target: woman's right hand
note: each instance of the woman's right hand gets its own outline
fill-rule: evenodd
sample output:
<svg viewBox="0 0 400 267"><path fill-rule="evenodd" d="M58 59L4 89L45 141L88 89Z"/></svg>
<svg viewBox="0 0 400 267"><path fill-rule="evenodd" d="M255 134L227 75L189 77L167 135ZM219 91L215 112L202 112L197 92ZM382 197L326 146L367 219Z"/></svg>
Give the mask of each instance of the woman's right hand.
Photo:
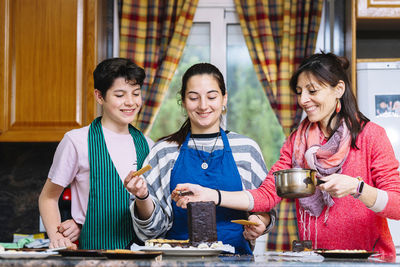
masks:
<svg viewBox="0 0 400 267"><path fill-rule="evenodd" d="M258 225L245 225L244 228L243 235L245 238L245 239L250 241L252 240L254 241L259 237L264 234L265 228L266 230L266 225L262 219L257 215L250 215L248 219L249 221L258 223ZM268 217L267 219L269 220L269 215L266 212L264 216L264 217Z"/></svg>
<svg viewBox="0 0 400 267"><path fill-rule="evenodd" d="M144 198L148 195L148 191L147 184L145 180L139 176L134 176L135 171L131 171L125 179L124 182L124 187L132 194L140 198Z"/></svg>
<svg viewBox="0 0 400 267"><path fill-rule="evenodd" d="M210 201L214 201L216 204L218 200L218 194L216 190L208 188L195 184L186 183L184 184L178 184L171 194L171 198L175 201L177 206L186 209L187 207L187 203L189 202ZM191 192L191 194L182 195L181 192Z"/></svg>

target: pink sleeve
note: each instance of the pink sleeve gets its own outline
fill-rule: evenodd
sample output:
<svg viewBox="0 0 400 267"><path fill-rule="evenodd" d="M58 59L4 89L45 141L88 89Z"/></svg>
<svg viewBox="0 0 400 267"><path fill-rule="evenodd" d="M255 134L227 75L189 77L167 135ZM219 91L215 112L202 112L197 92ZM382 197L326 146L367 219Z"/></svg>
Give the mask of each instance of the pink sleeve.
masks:
<svg viewBox="0 0 400 267"><path fill-rule="evenodd" d="M396 158L391 144L384 129L380 127L377 127L372 129L369 139L371 140L371 176L375 187L382 190L386 191L388 195L388 201L383 211L376 213L380 216L398 220L400 219L400 178L398 169L399 167L399 163Z"/></svg>
<svg viewBox="0 0 400 267"><path fill-rule="evenodd" d="M266 178L260 186L259 188L248 191L252 194L254 201L254 207L252 212L263 212L271 210L275 205L281 201L281 198L277 195L275 187L275 181L273 173L276 171L286 169L292 168L292 156L294 137L293 133L284 144L281 149L280 153L280 157L278 161L272 166Z"/></svg>
<svg viewBox="0 0 400 267"><path fill-rule="evenodd" d="M72 182L76 175L78 171L78 157L77 152L73 143L66 134L59 144L54 155L53 162L48 175L52 182L65 188Z"/></svg>

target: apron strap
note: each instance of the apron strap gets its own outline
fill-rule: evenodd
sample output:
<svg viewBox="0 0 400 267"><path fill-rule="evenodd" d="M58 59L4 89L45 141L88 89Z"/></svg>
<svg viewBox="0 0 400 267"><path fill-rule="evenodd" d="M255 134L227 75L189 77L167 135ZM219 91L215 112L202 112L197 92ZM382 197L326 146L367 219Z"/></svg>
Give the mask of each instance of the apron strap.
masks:
<svg viewBox="0 0 400 267"><path fill-rule="evenodd" d="M224 151L229 152L231 152L232 151L230 146L229 143L227 136L225 132L221 127L220 129L220 133L224 146Z"/></svg>

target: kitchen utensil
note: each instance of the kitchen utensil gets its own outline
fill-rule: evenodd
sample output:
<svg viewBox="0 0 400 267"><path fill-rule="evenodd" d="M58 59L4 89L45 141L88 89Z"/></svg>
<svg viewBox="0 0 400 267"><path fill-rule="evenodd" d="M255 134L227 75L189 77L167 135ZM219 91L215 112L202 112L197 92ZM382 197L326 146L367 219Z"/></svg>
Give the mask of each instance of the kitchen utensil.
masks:
<svg viewBox="0 0 400 267"><path fill-rule="evenodd" d="M380 238L379 236L374 243L372 249L372 251L375 251L375 247L378 242Z"/></svg>
<svg viewBox="0 0 400 267"><path fill-rule="evenodd" d="M56 248L50 248L45 250L44 252L53 252L67 249L67 247L58 247Z"/></svg>
<svg viewBox="0 0 400 267"><path fill-rule="evenodd" d="M178 191L179 196L184 196L191 195L195 194L191 191Z"/></svg>
<svg viewBox="0 0 400 267"><path fill-rule="evenodd" d="M285 198L298 198L307 197L313 195L315 191L315 186L325 182L316 178L316 170L297 168L293 168L291 169L281 170L273 173L275 178L275 185L278 196Z"/></svg>

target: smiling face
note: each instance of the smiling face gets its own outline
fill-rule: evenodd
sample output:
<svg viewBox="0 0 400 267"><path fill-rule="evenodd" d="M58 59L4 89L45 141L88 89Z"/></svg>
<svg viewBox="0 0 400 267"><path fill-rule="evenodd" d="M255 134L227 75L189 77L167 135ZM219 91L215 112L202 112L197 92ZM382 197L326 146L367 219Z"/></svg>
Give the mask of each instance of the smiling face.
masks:
<svg viewBox="0 0 400 267"><path fill-rule="evenodd" d="M187 82L185 96L182 102L191 123L191 131L195 134L214 133L219 131L220 121L220 117L222 112L222 108L227 102L227 94L223 95L216 79L212 75L206 74L192 76Z"/></svg>
<svg viewBox="0 0 400 267"><path fill-rule="evenodd" d="M305 111L310 122L318 122L322 131L324 132L325 136L329 136L327 129L328 121L335 110L338 99L343 95L345 86L343 81L339 81L338 85L334 87L320 82L315 78L315 76L307 72L302 72L298 77L296 89L296 93L298 96L298 102L302 109ZM335 123L334 119L331 123Z"/></svg>
<svg viewBox="0 0 400 267"><path fill-rule="evenodd" d="M97 102L103 107L102 125L108 129L118 133L129 133L128 124L132 122L139 111L142 104L141 89L139 84L132 85L131 83L125 81L125 78L120 77L120 78L115 79L111 87L107 90L105 98L102 96L100 91L96 89L95 92Z"/></svg>

